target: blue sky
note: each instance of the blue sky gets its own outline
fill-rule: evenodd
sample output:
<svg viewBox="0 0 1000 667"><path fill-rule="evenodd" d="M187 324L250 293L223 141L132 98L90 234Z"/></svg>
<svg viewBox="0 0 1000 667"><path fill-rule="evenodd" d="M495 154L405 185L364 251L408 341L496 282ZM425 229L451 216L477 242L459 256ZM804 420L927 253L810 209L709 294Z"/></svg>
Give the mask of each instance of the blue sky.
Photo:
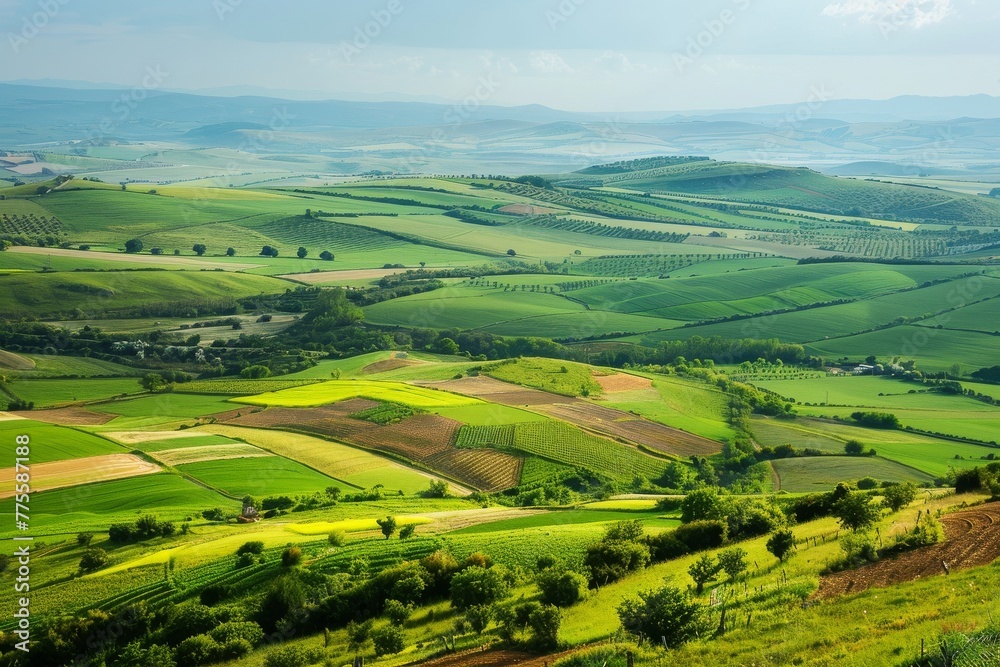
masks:
<svg viewBox="0 0 1000 667"><path fill-rule="evenodd" d="M343 0L171 0L0 0L0 80L49 78L139 85L149 66L166 73L164 88L193 90L245 86L323 94L459 100L488 91L488 103L509 105L537 103L568 110L633 111L733 108L807 100L817 89L834 98L886 98L902 94L955 95L982 93L1000 95L1000 3L993 0Z"/></svg>

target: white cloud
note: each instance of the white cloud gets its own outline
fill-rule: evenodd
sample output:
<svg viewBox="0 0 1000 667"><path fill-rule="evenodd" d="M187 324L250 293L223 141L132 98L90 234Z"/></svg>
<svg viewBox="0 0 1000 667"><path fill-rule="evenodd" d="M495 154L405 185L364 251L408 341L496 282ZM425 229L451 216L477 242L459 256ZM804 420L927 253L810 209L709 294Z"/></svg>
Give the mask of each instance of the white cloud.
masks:
<svg viewBox="0 0 1000 667"><path fill-rule="evenodd" d="M838 17L846 17L857 16L861 23L887 23L898 26L905 26L919 29L925 26L940 23L953 13L952 0L845 0L827 5L822 12L823 16Z"/></svg>
<svg viewBox="0 0 1000 667"><path fill-rule="evenodd" d="M597 63L600 67L617 72L628 72L636 68L630 61L626 55L622 53L608 50L602 53L597 59Z"/></svg>
<svg viewBox="0 0 1000 667"><path fill-rule="evenodd" d="M572 69L561 56L552 52L536 51L531 53L530 58L530 65L535 71L546 74L572 73Z"/></svg>

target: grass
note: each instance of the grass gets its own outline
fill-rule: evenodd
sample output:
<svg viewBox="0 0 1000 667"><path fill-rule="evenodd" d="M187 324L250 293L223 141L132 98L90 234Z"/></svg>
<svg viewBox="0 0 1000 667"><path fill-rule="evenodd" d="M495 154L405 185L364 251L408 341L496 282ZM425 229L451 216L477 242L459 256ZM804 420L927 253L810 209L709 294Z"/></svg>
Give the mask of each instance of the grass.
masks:
<svg viewBox="0 0 1000 667"><path fill-rule="evenodd" d="M77 429L64 427L28 420L16 420L14 421L0 421L0 437L6 442L13 442L16 435L27 434L31 440L31 463L42 463L110 454L127 453L128 449L104 438Z"/></svg>
<svg viewBox="0 0 1000 667"><path fill-rule="evenodd" d="M535 421L546 421L546 417L537 413L494 403L484 403L477 405L436 409L433 413L473 426L485 426L499 424L511 424Z"/></svg>
<svg viewBox="0 0 1000 667"><path fill-rule="evenodd" d="M168 393L90 406L91 410L128 417L154 417L169 420L195 418L231 410L238 407L228 402L228 397L224 396L196 395Z"/></svg>
<svg viewBox="0 0 1000 667"><path fill-rule="evenodd" d="M567 396L598 396L602 391L600 385L594 380L591 367L580 363L539 358L525 358L510 362L503 362L484 367L484 373L494 378L522 386L529 387Z"/></svg>
<svg viewBox="0 0 1000 667"><path fill-rule="evenodd" d="M449 535L464 535L511 531L517 531L526 529L583 524L605 524L640 519L648 527L663 528L675 527L680 524L679 519L665 519L654 513L639 513L635 511L604 509L583 509L550 512L480 524L454 531Z"/></svg>
<svg viewBox="0 0 1000 667"><path fill-rule="evenodd" d="M922 472L882 458L834 456L829 457L810 457L775 460L772 465L780 480L780 490L794 493L828 491L842 481L854 481L866 477L873 477L881 481L911 481L917 483L929 483L933 481L932 476Z"/></svg>
<svg viewBox="0 0 1000 667"><path fill-rule="evenodd" d="M369 488L380 483L390 491L401 491L412 495L427 488L431 476L410 469L391 460L363 450L314 437L284 432L220 425L199 426L198 431L210 432L240 440L301 463L336 479L361 488Z"/></svg>
<svg viewBox="0 0 1000 667"><path fill-rule="evenodd" d="M435 408L461 406L478 404L478 400L441 391L394 382L389 382L354 380L338 380L266 393L255 396L236 398L233 402L265 406L296 407L313 407L343 400L360 397L373 400L398 403L416 408L430 409Z"/></svg>
<svg viewBox="0 0 1000 667"><path fill-rule="evenodd" d="M179 465L177 469L211 487L231 496L239 497L247 494L259 497L278 495L306 495L322 491L331 486L345 489L344 485L336 480L292 460L274 456L274 457L209 461Z"/></svg>
<svg viewBox="0 0 1000 667"><path fill-rule="evenodd" d="M0 277L0 314L18 314L31 313L37 316L82 313L93 315L144 307L151 304L184 303L197 304L203 302L235 299L263 294L282 293L291 285L286 281L260 276L236 275L226 272L157 271L147 272L13 274Z"/></svg>
<svg viewBox="0 0 1000 667"><path fill-rule="evenodd" d="M144 391L136 378L116 378L114 379L85 379L79 380L57 379L23 379L17 380L9 385L10 390L22 400L35 403L36 409L74 403L94 401L112 398L128 394L138 394Z"/></svg>
<svg viewBox="0 0 1000 667"><path fill-rule="evenodd" d="M76 376L74 378L121 376L138 376L143 374L143 370L107 361L85 357L75 357L48 355L29 354L25 356L35 362L35 367L30 371L21 371L21 377L27 378Z"/></svg>

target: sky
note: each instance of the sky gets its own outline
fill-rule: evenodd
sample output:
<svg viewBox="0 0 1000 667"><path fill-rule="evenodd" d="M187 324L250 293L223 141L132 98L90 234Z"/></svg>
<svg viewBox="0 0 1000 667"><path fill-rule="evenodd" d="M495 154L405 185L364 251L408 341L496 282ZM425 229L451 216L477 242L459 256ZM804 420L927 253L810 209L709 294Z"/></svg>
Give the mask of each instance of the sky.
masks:
<svg viewBox="0 0 1000 667"><path fill-rule="evenodd" d="M806 101L819 95L836 99L883 99L906 94L939 96L1000 93L1000 1L991 0L288 0L0 0L0 80L74 80L130 86L148 85L150 71L157 72L155 85L164 89L242 92L253 86L296 97L446 101L469 100L505 106L539 104L570 111L674 111L741 108Z"/></svg>

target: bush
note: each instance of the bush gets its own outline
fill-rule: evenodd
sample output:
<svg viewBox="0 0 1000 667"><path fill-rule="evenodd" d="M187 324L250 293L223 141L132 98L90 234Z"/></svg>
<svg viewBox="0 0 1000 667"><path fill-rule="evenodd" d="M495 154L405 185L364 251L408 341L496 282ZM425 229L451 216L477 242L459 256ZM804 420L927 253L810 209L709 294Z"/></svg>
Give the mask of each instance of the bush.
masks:
<svg viewBox="0 0 1000 667"><path fill-rule="evenodd" d="M221 646L209 636L204 634L200 634L183 640L177 647L176 654L177 661L182 665L201 665L213 662L218 658L221 651Z"/></svg>
<svg viewBox="0 0 1000 667"><path fill-rule="evenodd" d="M648 565L651 559L649 546L637 542L603 540L588 547L583 561L590 571L590 578L593 583L600 584L605 584L616 581L635 571L642 569Z"/></svg>
<svg viewBox="0 0 1000 667"><path fill-rule="evenodd" d="M569 570L559 571L551 568L538 575L536 581L541 593L540 599L545 604L561 607L567 607L583 600L588 594L588 581L583 575Z"/></svg>
<svg viewBox="0 0 1000 667"><path fill-rule="evenodd" d="M646 543L650 550L651 560L657 563L678 558L690 552L688 546L675 537L675 531L669 530L660 533L654 536L647 538Z"/></svg>
<svg viewBox="0 0 1000 667"><path fill-rule="evenodd" d="M917 487L913 484L908 482L906 483L887 485L882 492L884 504L893 512L897 512L907 506L915 500L917 495Z"/></svg>
<svg viewBox="0 0 1000 667"><path fill-rule="evenodd" d="M721 547L727 539L728 529L726 522L715 520L710 521L697 521L680 526L672 533L676 539L687 546L688 550L694 552Z"/></svg>
<svg viewBox="0 0 1000 667"><path fill-rule="evenodd" d="M398 600L390 599L386 601L383 612L385 617L397 626L402 626L410 617L412 611L412 607L408 606Z"/></svg>
<svg viewBox="0 0 1000 667"><path fill-rule="evenodd" d="M557 607L550 605L542 605L533 609L528 616L527 624L531 631L532 636L530 641L531 645L538 649L552 649L558 645L558 633L561 623L561 612Z"/></svg>
<svg viewBox="0 0 1000 667"><path fill-rule="evenodd" d="M618 608L617 612L623 627L632 634L659 639L665 643L667 648L676 648L695 638L706 629L703 607L691 599L679 589L671 586L665 586L657 590L640 592L637 599L626 599Z"/></svg>
<svg viewBox="0 0 1000 667"><path fill-rule="evenodd" d="M263 553L264 549L264 543L261 541L248 541L239 547L236 552L237 555L250 554L258 555Z"/></svg>
<svg viewBox="0 0 1000 667"><path fill-rule="evenodd" d="M788 555L795 547L795 542L794 535L791 530L786 529L775 532L766 543L766 549L780 561L784 561Z"/></svg>
<svg viewBox="0 0 1000 667"><path fill-rule="evenodd" d="M273 651L266 656L264 663L264 667L304 667L307 663L307 657L304 651L298 647L286 646Z"/></svg>
<svg viewBox="0 0 1000 667"><path fill-rule="evenodd" d="M93 533L87 532L82 532L77 535L77 544L80 546L86 547L90 546L94 536Z"/></svg>
<svg viewBox="0 0 1000 667"><path fill-rule="evenodd" d="M861 479L857 483L857 488L860 490L870 490L878 488L880 484L879 480L871 477L866 477Z"/></svg>
<svg viewBox="0 0 1000 667"><path fill-rule="evenodd" d="M346 542L346 534L342 531L335 531L328 536L328 541L331 546L336 547L342 547Z"/></svg>
<svg viewBox="0 0 1000 667"><path fill-rule="evenodd" d="M221 644L227 644L236 640L244 640L252 646L256 645L262 641L264 637L263 631L259 625L253 622L227 622L219 625L208 633L210 637Z"/></svg>
<svg viewBox="0 0 1000 667"><path fill-rule="evenodd" d="M509 595L509 585L505 577L505 572L500 566L487 569L475 565L453 575L451 579L450 589L452 606L460 610L464 610L474 606L491 605L501 601Z"/></svg>
<svg viewBox="0 0 1000 667"><path fill-rule="evenodd" d="M371 634L371 639L374 645L376 656L381 657L381 656L395 654L401 652L405 647L404 637L401 629L393 625L389 625L375 630Z"/></svg>
<svg viewBox="0 0 1000 667"><path fill-rule="evenodd" d="M103 549L97 548L90 548L85 551L80 561L79 566L83 572L92 572L100 569L106 566L110 560L108 554Z"/></svg>
<svg viewBox="0 0 1000 667"><path fill-rule="evenodd" d="M281 555L281 562L284 567L291 567L297 565L301 562L303 555L302 550L298 547L289 547L284 550Z"/></svg>

